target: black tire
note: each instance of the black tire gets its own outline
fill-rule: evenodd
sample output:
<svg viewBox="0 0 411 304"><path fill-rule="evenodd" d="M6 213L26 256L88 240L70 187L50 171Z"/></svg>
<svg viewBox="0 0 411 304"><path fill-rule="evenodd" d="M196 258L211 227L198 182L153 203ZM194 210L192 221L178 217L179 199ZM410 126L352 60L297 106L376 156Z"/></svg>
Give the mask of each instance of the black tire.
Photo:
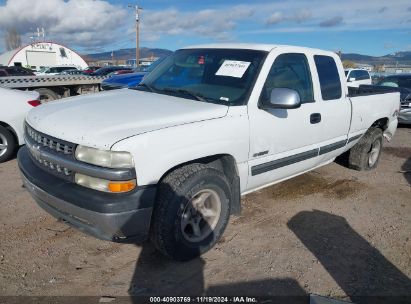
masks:
<svg viewBox="0 0 411 304"><path fill-rule="evenodd" d="M12 133L6 128L2 126L0 126L0 163L4 162L10 159L14 154L17 148L17 144L15 139Z"/></svg>
<svg viewBox="0 0 411 304"><path fill-rule="evenodd" d="M159 251L165 255L175 260L182 261L186 261L194 258L204 253L214 246L216 242L220 239L228 223L230 212L231 193L229 183L225 175L220 171L202 164L191 164L175 170L163 179L159 186L159 191L154 209L151 228L151 240ZM208 225L205 229L209 228L210 234L200 241L191 241L187 239L187 233L183 228L183 215L186 209L192 206L191 200L194 196L203 191L210 191L219 196L221 208L219 212L219 218L215 220L213 230ZM202 216L203 229L207 223Z"/></svg>
<svg viewBox="0 0 411 304"><path fill-rule="evenodd" d="M36 91L40 94L39 101L40 99L41 103L46 103L50 101L56 100L60 98L58 94L51 90L46 88L39 88L34 91Z"/></svg>
<svg viewBox="0 0 411 304"><path fill-rule="evenodd" d="M382 149L383 139L383 134L381 129L372 127L368 130L360 140L350 149L348 163L350 168L360 171L369 170L376 168L378 164ZM376 150L379 146L378 153L379 154L373 155L373 153L377 153Z"/></svg>

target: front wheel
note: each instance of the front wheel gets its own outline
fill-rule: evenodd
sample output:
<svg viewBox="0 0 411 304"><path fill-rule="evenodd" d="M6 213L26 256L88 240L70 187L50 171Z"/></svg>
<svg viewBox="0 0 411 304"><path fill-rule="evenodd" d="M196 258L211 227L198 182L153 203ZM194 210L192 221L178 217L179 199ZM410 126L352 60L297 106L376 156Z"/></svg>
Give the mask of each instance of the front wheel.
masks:
<svg viewBox="0 0 411 304"><path fill-rule="evenodd" d="M173 259L183 261L192 259L211 249L222 235L229 220L231 193L229 183L225 175L221 172L202 164L192 164L178 169L169 174L160 184L158 198L154 210L151 232L151 240L159 251Z"/></svg>

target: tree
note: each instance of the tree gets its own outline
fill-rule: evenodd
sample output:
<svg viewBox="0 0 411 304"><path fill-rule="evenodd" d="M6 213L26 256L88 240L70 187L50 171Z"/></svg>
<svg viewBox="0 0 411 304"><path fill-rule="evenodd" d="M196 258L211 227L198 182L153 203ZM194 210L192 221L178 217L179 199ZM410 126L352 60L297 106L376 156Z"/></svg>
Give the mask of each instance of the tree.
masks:
<svg viewBox="0 0 411 304"><path fill-rule="evenodd" d="M356 65L353 61L347 60L345 60L341 63L343 63L343 67L346 69L351 68L355 68L356 66Z"/></svg>
<svg viewBox="0 0 411 304"><path fill-rule="evenodd" d="M21 38L20 34L15 30L17 29L8 29L5 36L5 41L6 47L8 51L16 49L20 47L21 47Z"/></svg>
<svg viewBox="0 0 411 304"><path fill-rule="evenodd" d="M374 66L374 70L377 72L384 72L385 68L384 64L377 64L375 65Z"/></svg>

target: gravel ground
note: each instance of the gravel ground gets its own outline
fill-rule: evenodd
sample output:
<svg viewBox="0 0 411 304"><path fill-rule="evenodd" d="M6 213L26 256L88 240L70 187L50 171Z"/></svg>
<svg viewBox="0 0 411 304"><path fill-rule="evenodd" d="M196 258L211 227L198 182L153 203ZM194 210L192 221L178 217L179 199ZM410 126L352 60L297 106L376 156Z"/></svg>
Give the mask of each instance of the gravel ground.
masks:
<svg viewBox="0 0 411 304"><path fill-rule="evenodd" d="M411 295L411 128L401 127L391 143L386 143L378 169L368 172L357 172L334 163L290 180L243 197L243 215L232 218L223 238L216 247L200 258L186 263L172 262L157 254L150 244L137 245L124 245L101 241L77 231L57 221L39 208L22 186L15 159L0 165L0 296L28 295L45 296L78 295L82 296L169 295L301 295L312 293L360 302L361 296Z"/></svg>

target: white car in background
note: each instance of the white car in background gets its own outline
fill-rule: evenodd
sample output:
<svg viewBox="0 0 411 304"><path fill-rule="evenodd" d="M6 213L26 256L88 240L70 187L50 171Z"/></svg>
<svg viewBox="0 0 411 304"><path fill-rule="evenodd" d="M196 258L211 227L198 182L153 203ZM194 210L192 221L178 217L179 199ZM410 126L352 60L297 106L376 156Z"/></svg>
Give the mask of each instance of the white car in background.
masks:
<svg viewBox="0 0 411 304"><path fill-rule="evenodd" d="M41 70L39 72L35 72L36 76L49 76L58 75L65 71L70 70L77 70L79 69L75 66L69 65L64 65L62 66L58 66L48 67Z"/></svg>
<svg viewBox="0 0 411 304"><path fill-rule="evenodd" d="M13 90L0 87L0 163L4 162L12 157L19 146L24 144L24 135L23 126L25 117L29 110L36 106L40 105L39 97L39 93L34 91L28 92Z"/></svg>
<svg viewBox="0 0 411 304"><path fill-rule="evenodd" d="M361 85L371 85L372 83L371 77L368 71L363 69L346 69L345 72L347 84L347 86L352 87L358 87Z"/></svg>

